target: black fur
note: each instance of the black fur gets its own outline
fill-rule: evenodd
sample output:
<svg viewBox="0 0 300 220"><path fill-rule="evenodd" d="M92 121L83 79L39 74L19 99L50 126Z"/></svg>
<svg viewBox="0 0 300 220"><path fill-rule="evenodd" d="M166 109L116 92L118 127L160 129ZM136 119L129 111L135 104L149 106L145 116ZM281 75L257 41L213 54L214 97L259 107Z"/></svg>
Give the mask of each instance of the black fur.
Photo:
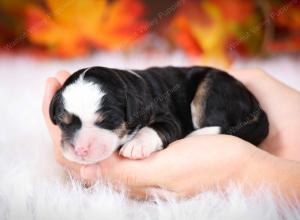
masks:
<svg viewBox="0 0 300 220"><path fill-rule="evenodd" d="M84 79L89 80L100 85L106 94L103 99L102 108L99 107L99 112L109 115L105 120L96 125L100 127L112 130L118 127L123 122L125 122L129 133L145 126L151 127L157 131L165 146L174 141L184 137L194 130L190 106L199 85L205 80L207 84L206 98L202 103L204 110L203 120L200 127L216 126L220 126L222 133L227 134L234 135L252 143L258 145L268 135L268 119L255 97L238 81L226 73L216 69L207 67L185 67L181 68L171 67L160 68L156 67L143 70L133 70L139 77L125 70L114 69L101 67L93 67L86 72ZM62 106L60 94L66 86L74 82L86 69L82 69L74 73L66 82L53 99L50 108L50 115L53 122L60 124L58 118L59 112L63 111Z"/></svg>

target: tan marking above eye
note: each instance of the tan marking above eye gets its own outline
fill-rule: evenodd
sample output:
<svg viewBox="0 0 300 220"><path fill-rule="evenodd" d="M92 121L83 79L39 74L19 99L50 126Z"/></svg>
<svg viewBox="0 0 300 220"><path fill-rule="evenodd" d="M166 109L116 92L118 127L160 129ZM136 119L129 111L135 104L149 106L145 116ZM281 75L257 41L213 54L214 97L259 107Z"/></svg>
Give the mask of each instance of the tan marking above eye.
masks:
<svg viewBox="0 0 300 220"><path fill-rule="evenodd" d="M66 112L65 112L62 117L62 122L65 124L70 124L72 121L72 115Z"/></svg>
<svg viewBox="0 0 300 220"><path fill-rule="evenodd" d="M100 114L98 114L98 116L95 122L96 123L101 123L104 119L104 117Z"/></svg>
<svg viewBox="0 0 300 220"><path fill-rule="evenodd" d="M123 137L126 133L126 128L127 130L126 125L127 124L123 123L117 128L113 130L115 131L112 131L117 134L119 137Z"/></svg>

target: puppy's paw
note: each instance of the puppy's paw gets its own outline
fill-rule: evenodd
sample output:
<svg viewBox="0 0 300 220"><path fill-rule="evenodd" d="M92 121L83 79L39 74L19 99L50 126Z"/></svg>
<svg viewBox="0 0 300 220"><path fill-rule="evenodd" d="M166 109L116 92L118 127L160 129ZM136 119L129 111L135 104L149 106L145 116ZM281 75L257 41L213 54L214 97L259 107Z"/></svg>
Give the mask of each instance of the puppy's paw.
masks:
<svg viewBox="0 0 300 220"><path fill-rule="evenodd" d="M140 139L136 138L135 138L124 145L123 146L120 151L120 154L125 157L132 159L141 159L145 158L155 151L156 149L149 145L145 145Z"/></svg>
<svg viewBox="0 0 300 220"><path fill-rule="evenodd" d="M163 144L160 138L156 132L156 131L151 128L147 127L144 127L137 133L133 139L122 146L119 153L123 156L132 159L142 159L147 157L152 153L158 150L162 149Z"/></svg>

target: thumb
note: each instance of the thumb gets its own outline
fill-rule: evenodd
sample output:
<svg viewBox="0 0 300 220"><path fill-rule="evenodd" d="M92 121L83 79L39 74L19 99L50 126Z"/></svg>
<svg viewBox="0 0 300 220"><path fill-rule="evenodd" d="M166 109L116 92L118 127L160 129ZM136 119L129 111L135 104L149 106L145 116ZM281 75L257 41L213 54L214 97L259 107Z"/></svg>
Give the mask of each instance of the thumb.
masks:
<svg viewBox="0 0 300 220"><path fill-rule="evenodd" d="M121 157L116 153L97 164L93 165L81 166L80 173L81 179L88 183L93 184L98 180L115 185L123 185L126 187L146 187L157 186L159 181L160 176L157 167L158 167L155 160L155 157L151 157L143 160L132 160Z"/></svg>
<svg viewBox="0 0 300 220"><path fill-rule="evenodd" d="M101 170L99 166L100 165L88 165L86 166L81 166L80 171L80 179L87 185L92 185L97 181L101 179Z"/></svg>

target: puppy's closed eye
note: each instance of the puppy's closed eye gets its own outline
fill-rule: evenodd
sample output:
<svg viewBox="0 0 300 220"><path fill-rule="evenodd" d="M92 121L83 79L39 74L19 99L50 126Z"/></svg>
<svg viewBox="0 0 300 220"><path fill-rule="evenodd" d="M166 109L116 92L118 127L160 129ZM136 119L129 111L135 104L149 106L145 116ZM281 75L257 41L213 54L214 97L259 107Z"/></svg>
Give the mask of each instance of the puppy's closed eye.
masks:
<svg viewBox="0 0 300 220"><path fill-rule="evenodd" d="M112 130L116 128L122 123L122 119L117 115L113 115L113 114L104 118L102 119L104 120L98 121L94 124L98 127L106 129Z"/></svg>
<svg viewBox="0 0 300 220"><path fill-rule="evenodd" d="M64 113L59 116L59 125L63 128L75 127L79 128L81 127L81 123L80 119L76 116L65 111Z"/></svg>
<svg viewBox="0 0 300 220"><path fill-rule="evenodd" d="M66 125L67 125L71 124L73 117L74 116L66 112L64 112L61 117L61 122Z"/></svg>

